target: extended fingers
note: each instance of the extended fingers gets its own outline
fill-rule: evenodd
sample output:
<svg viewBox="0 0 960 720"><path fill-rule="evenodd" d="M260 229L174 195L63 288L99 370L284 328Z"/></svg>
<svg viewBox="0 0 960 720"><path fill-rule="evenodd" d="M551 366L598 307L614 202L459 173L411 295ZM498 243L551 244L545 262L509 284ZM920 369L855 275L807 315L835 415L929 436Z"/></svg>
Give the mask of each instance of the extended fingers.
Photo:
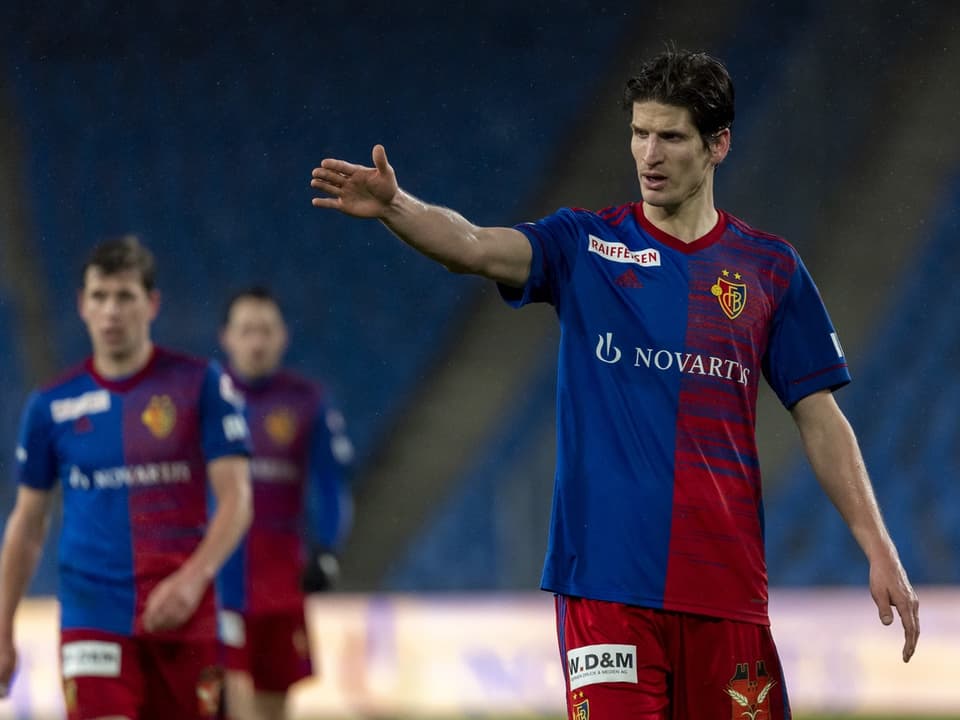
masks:
<svg viewBox="0 0 960 720"><path fill-rule="evenodd" d="M903 650L903 661L908 662L914 653L917 645L920 631L919 618L919 602L915 593L909 592L906 597L895 603L903 625L905 640Z"/></svg>
<svg viewBox="0 0 960 720"><path fill-rule="evenodd" d="M310 186L327 192L341 189L348 178L348 176L333 170L321 167L313 170Z"/></svg>

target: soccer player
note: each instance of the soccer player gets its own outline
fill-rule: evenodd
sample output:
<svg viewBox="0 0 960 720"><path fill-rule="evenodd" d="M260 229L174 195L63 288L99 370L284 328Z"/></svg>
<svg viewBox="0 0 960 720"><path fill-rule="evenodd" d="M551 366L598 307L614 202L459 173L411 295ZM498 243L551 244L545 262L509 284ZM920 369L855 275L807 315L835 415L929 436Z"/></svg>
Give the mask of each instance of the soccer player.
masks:
<svg viewBox="0 0 960 720"><path fill-rule="evenodd" d="M92 357L31 397L25 407L17 453L19 488L15 506L8 520L0 560L0 687L5 695L17 662L12 633L14 613L39 559L55 484L63 488L63 521L59 553L63 692L69 719L155 720L217 718L223 678L216 635L215 576L250 524L249 436L239 397L217 365L154 346L149 331L160 307L152 254L132 235L96 245L84 266L77 304L92 344Z"/></svg>
<svg viewBox="0 0 960 720"><path fill-rule="evenodd" d="M221 572L219 587L221 603L221 639L225 648L227 712L230 720L281 720L284 716L287 691L294 683L312 674L304 607L304 593L327 590L336 578L338 567L336 554L349 526L351 502L345 486L345 471L354 454L343 417L323 387L281 367L289 337L278 300L265 288L253 287L234 294L226 305L219 339L228 359L228 371L245 400L253 447L252 466L254 521L246 539Z"/></svg>
<svg viewBox="0 0 960 720"><path fill-rule="evenodd" d="M904 627L903 661L912 657L918 637L918 603L878 509L855 436L831 393L850 380L843 351L814 283L794 249L782 239L758 231L714 205L714 174L730 149L734 109L732 80L721 62L703 53L669 50L647 61L626 85L624 98L642 200L597 212L563 209L537 222L507 227L478 227L453 210L426 204L400 189L382 145L373 148L373 168L327 158L312 172L313 206L380 220L406 243L455 272L476 274L495 280L508 304L548 302L555 307L561 327L558 391L558 459L552 519L542 587L554 593L570 718L611 717L651 720L751 716L779 720L790 716L784 680L769 629L760 475L754 429L757 390L761 372L793 416L816 475L868 558L870 589L884 624L892 623L895 606Z"/></svg>

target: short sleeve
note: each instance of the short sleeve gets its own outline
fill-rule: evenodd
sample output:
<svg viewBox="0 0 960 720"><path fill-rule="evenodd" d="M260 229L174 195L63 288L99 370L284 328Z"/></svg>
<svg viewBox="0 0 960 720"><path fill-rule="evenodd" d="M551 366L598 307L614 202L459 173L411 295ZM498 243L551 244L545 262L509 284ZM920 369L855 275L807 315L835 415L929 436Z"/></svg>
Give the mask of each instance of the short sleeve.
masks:
<svg viewBox="0 0 960 720"><path fill-rule="evenodd" d="M34 392L28 399L22 415L16 456L17 478L18 483L39 490L50 490L57 481L57 463L53 445L52 421L49 404L40 393Z"/></svg>
<svg viewBox="0 0 960 720"><path fill-rule="evenodd" d="M850 382L848 366L837 334L814 281L798 257L788 288L775 312L767 350L763 359L763 369L765 377L785 407L790 408L806 396L823 389L834 390Z"/></svg>
<svg viewBox="0 0 960 720"><path fill-rule="evenodd" d="M514 227L527 237L532 249L531 271L526 283L521 289L499 284L498 288L503 299L514 308L535 302L546 302L558 307L571 277L577 253L577 243L583 232L577 220L575 211L565 208L536 222L520 224Z"/></svg>
<svg viewBox="0 0 960 720"><path fill-rule="evenodd" d="M249 430L244 413L244 404L243 397L235 387L229 375L223 372L216 362L211 361L206 370L200 397L200 412L202 441L204 456L207 462L226 456L235 455L251 455Z"/></svg>

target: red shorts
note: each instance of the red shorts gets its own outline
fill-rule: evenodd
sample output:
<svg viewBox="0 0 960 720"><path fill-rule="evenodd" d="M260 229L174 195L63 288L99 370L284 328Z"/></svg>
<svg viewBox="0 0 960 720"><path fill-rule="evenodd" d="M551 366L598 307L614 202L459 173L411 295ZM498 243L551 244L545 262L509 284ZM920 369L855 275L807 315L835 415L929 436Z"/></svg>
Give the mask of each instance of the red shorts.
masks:
<svg viewBox="0 0 960 720"><path fill-rule="evenodd" d="M308 637L303 609L295 611L262 615L244 615L231 611L220 611L220 633L224 651L224 663L227 670L245 672L252 677L256 690L266 692L285 692L292 684L313 674Z"/></svg>
<svg viewBox="0 0 960 720"><path fill-rule="evenodd" d="M641 720L686 720L690 718L773 720L789 720L791 716L781 666L769 627L749 623L557 595L556 606L559 645L565 672L569 720L586 720L590 717Z"/></svg>
<svg viewBox="0 0 960 720"><path fill-rule="evenodd" d="M94 630L74 630L61 631L61 673L68 720L85 720L109 716L123 716L140 720L167 720L174 718L189 720L202 720L219 717L223 677L217 642L175 641L123 636Z"/></svg>

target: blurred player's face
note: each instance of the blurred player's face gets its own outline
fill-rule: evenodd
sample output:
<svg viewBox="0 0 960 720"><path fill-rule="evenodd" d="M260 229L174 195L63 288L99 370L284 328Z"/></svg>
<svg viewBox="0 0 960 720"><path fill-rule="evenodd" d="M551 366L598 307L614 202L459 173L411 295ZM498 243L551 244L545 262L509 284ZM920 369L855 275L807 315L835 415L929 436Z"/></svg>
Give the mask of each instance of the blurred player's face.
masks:
<svg viewBox="0 0 960 720"><path fill-rule="evenodd" d="M231 368L245 379L253 380L274 372L280 364L287 345L287 330L279 309L273 302L252 298L241 298L232 306L227 324L221 332L221 344L228 357Z"/></svg>
<svg viewBox="0 0 960 720"><path fill-rule="evenodd" d="M148 292L144 286L139 270L130 269L111 274L104 274L100 268L92 266L86 270L83 287L78 298L79 312L87 327L93 348L94 358L101 368L109 368L119 372L138 369L136 365L146 361L152 346L150 340L150 327L159 310L159 294L156 290Z"/></svg>
<svg viewBox="0 0 960 720"><path fill-rule="evenodd" d="M714 167L722 161L729 149L730 130L724 130L706 146L687 109L654 101L634 102L631 126L632 134L631 149L636 165L644 203L674 212L698 197L704 197L712 204L712 179Z"/></svg>

